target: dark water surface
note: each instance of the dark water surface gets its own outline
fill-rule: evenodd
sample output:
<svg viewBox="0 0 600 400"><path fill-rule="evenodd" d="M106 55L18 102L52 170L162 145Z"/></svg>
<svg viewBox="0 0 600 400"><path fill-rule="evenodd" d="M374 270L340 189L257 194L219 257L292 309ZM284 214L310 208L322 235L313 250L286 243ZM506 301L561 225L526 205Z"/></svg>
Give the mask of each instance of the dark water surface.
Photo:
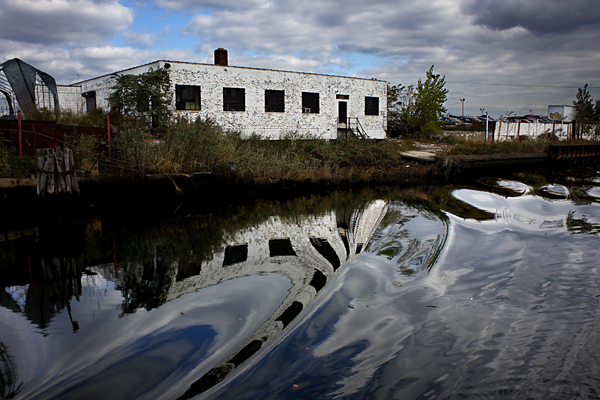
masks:
<svg viewBox="0 0 600 400"><path fill-rule="evenodd" d="M457 399L461 398L554 399L600 398L600 171L572 172L544 176L530 173L482 178L467 185L342 193L299 199L285 203L267 202L210 212L189 205L159 217L146 210L128 213L106 212L71 221L58 216L12 232L0 227L0 399Z"/></svg>

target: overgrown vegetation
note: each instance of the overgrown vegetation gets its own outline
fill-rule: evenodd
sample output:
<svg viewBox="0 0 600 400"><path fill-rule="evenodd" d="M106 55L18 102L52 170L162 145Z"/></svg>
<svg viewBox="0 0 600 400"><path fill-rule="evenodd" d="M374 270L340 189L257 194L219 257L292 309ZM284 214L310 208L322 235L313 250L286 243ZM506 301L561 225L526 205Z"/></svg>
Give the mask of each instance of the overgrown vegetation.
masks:
<svg viewBox="0 0 600 400"><path fill-rule="evenodd" d="M0 138L0 178L25 178L34 177L36 173L35 161L30 157L20 157L9 148L6 140Z"/></svg>
<svg viewBox="0 0 600 400"><path fill-rule="evenodd" d="M106 127L107 120L106 115L103 110L99 109L88 112L74 112L70 110L59 110L61 109L50 110L44 107L45 108L37 109L27 114L27 120L38 121L55 121L60 124L67 125L77 125L89 127ZM113 117L111 115L111 122Z"/></svg>
<svg viewBox="0 0 600 400"><path fill-rule="evenodd" d="M469 141L450 136L444 137L444 142L449 145L445 149L443 155L471 155L494 154L515 154L519 153L536 154L546 154L551 141L544 139L531 139L527 137L522 137L520 141L483 142Z"/></svg>
<svg viewBox="0 0 600 400"><path fill-rule="evenodd" d="M133 166L157 173L187 173L208 171L223 175L229 175L233 162L238 178L260 182L270 182L282 179L300 180L309 179L330 179L334 177L341 179L363 179L371 171L399 164L401 145L398 141L368 141L355 139L330 141L289 133L280 140L274 141L264 140L255 135L244 139L240 133L225 131L210 119L199 119L193 122L180 119L164 128L162 134L157 138L148 127L133 126L123 130L113 143L113 155Z"/></svg>
<svg viewBox="0 0 600 400"><path fill-rule="evenodd" d="M111 119L116 125L121 125L126 121L131 124L142 126L150 126L159 131L167 124L171 117L169 106L171 100L169 97L170 81L168 72L163 68L155 70L151 69L147 72L137 75L126 74L122 75L114 74L115 85L111 88L114 90L109 98L111 105Z"/></svg>

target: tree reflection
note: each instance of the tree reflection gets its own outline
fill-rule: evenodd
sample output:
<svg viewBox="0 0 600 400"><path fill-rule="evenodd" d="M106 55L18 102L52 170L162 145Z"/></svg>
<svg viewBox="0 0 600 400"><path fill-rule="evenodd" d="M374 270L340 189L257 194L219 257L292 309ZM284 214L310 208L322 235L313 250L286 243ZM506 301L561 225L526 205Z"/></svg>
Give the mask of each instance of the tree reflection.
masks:
<svg viewBox="0 0 600 400"><path fill-rule="evenodd" d="M23 384L22 382L17 384L18 380L18 375L13 357L8 352L8 348L0 341L0 398L5 399L11 399L17 396L22 389Z"/></svg>
<svg viewBox="0 0 600 400"><path fill-rule="evenodd" d="M567 218L566 222L567 226L567 231L572 234L600 235L600 224L589 222L587 218L584 217L580 218L575 218L574 211L570 211Z"/></svg>

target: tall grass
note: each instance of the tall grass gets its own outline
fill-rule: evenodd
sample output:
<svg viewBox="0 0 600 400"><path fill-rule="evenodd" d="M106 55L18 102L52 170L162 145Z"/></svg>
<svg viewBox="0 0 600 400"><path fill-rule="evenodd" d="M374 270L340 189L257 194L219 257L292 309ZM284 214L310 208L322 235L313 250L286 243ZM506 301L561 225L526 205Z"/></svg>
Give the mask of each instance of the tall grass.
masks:
<svg viewBox="0 0 600 400"><path fill-rule="evenodd" d="M544 139L531 139L527 137L522 137L519 141L485 142L480 142L470 141L450 137L444 140L449 145L444 149L444 155L469 155L492 154L522 153L537 154L546 154L551 141Z"/></svg>
<svg viewBox="0 0 600 400"><path fill-rule="evenodd" d="M35 177L36 169L35 160L31 157L28 156L20 157L9 148L6 140L0 139L0 178L28 178Z"/></svg>
<svg viewBox="0 0 600 400"><path fill-rule="evenodd" d="M132 126L124 129L113 143L113 155L125 161L139 166L147 171L159 173L178 173L213 172L219 175L228 175L234 163L237 178L258 182L272 182L281 179L297 180L331 178L336 177L340 179L361 179L367 170L396 165L400 162L400 144L396 141L381 141L350 139L346 140L326 140L309 137L290 132L284 134L280 140L273 141L261 139L257 136L243 137L239 132L225 131L211 119L201 119L191 122L182 119L174 122L156 139L148 129Z"/></svg>

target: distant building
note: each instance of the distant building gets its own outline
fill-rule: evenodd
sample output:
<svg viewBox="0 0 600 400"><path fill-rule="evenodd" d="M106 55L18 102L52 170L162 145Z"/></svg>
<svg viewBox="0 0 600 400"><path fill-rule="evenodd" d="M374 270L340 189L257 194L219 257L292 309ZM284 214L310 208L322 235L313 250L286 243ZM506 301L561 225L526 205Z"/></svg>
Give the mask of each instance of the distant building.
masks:
<svg viewBox="0 0 600 400"><path fill-rule="evenodd" d="M344 137L351 132L360 136L365 135L371 138L385 138L387 119L387 83L380 80L242 67L229 66L227 51L219 48L215 52L215 64L206 64L161 60L117 72L117 74L138 74L162 68L168 71L171 81L171 107L175 116L198 117L211 117L226 129L238 130L246 135L256 134L263 138L277 139L288 131L327 139L335 139ZM110 110L109 97L115 82L113 73L87 80L71 85L82 88L78 99L71 99L70 104L79 104L82 95L85 100L85 110L89 112L97 108ZM66 94L64 88L60 94ZM66 105L66 98L61 103Z"/></svg>
<svg viewBox="0 0 600 400"><path fill-rule="evenodd" d="M559 121L562 120L562 122L573 122L575 119L575 107L567 105L548 105L548 118Z"/></svg>

